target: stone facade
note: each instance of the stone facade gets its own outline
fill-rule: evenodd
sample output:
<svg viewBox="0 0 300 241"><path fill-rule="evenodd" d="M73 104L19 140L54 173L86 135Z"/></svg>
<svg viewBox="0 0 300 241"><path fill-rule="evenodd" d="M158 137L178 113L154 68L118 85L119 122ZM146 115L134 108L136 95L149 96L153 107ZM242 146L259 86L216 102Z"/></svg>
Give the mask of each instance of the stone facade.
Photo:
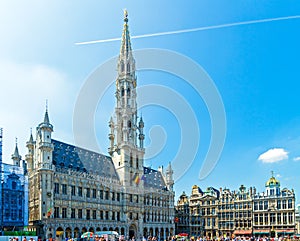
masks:
<svg viewBox="0 0 300 241"><path fill-rule="evenodd" d="M78 237L86 231L98 231L113 230L128 237L134 236L139 239L149 235L164 239L174 234L174 210L173 171L170 164L165 171L162 167L156 170L144 166L144 135L143 131L144 125L143 119L137 117L135 61L132 54L128 24L127 12L125 12L121 47L118 64L118 70L116 84L116 95L115 119L109 120L110 138L109 156L101 154L58 141L52 138L53 126L49 120L48 110L46 110L43 122L38 125L35 140L32 135L27 143L28 153L25 158L28 164L29 188L29 228L35 230L42 238L55 237L59 239L67 237Z"/></svg>
<svg viewBox="0 0 300 241"><path fill-rule="evenodd" d="M266 191L261 193L254 194L253 199L253 232L257 235L265 233L269 233L273 236L280 236L291 235L296 233L295 207L295 196L294 191L286 188L280 190L280 182L272 176L266 183Z"/></svg>
<svg viewBox="0 0 300 241"><path fill-rule="evenodd" d="M280 182L274 178L272 173L272 177L266 182L266 191L258 194L253 186L247 189L242 184L238 190L232 191L227 188L217 190L211 187L204 192L196 185L193 186L191 194L189 198L185 193L179 197L176 208L176 231L177 233L186 232L193 236L199 236L216 237L221 236L225 237L238 236L259 236L266 235L279 237L280 236L292 235L297 233L295 215L295 196L294 191L286 188L280 190Z"/></svg>

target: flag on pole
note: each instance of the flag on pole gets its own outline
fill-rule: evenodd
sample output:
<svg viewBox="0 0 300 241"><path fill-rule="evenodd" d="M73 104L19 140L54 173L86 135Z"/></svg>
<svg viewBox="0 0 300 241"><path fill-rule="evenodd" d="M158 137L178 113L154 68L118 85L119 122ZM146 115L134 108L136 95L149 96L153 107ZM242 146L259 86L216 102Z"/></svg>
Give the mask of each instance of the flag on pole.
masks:
<svg viewBox="0 0 300 241"><path fill-rule="evenodd" d="M137 174L134 181L137 185L139 184L141 179L139 178L138 174Z"/></svg>
<svg viewBox="0 0 300 241"><path fill-rule="evenodd" d="M144 175L142 175L141 179L142 181L146 181L146 176Z"/></svg>
<svg viewBox="0 0 300 241"><path fill-rule="evenodd" d="M49 207L47 212L47 216L50 217L52 213L52 207Z"/></svg>

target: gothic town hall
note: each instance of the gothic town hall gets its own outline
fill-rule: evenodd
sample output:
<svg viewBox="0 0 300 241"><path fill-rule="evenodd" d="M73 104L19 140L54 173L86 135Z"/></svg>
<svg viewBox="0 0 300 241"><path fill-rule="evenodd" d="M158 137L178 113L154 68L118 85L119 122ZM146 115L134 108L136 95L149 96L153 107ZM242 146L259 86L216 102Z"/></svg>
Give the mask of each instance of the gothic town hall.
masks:
<svg viewBox="0 0 300 241"><path fill-rule="evenodd" d="M109 155L101 154L59 141L52 138L53 126L49 118L48 110L46 110L43 121L36 127L36 139L31 135L26 145L28 149L26 159L28 168L29 188L29 230L36 230L38 235L44 238L54 237L59 240L69 237L78 237L87 230L92 232L110 230L115 231L128 237L135 236L138 240L149 235L164 239L174 233L174 209L173 172L170 164L164 171L161 167L158 171L144 166L144 121L137 116L135 61L132 52L128 24L128 17L125 11L121 47L117 66L115 119L111 118L109 122L110 132L109 136L110 144L108 151Z"/></svg>

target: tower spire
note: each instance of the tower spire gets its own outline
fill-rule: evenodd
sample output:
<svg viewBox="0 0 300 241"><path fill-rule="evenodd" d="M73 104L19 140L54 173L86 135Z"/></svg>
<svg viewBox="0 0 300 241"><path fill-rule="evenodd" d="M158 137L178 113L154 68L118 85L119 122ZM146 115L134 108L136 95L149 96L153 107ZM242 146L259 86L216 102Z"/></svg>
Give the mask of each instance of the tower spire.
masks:
<svg viewBox="0 0 300 241"><path fill-rule="evenodd" d="M128 19L128 13L126 9L124 11L124 23L122 36L122 40L120 52L120 55L126 55L128 56L132 50L131 47L130 36L129 32Z"/></svg>
<svg viewBox="0 0 300 241"><path fill-rule="evenodd" d="M143 175L143 168L144 154L143 141L144 137L143 130L143 122L138 123L137 116L137 100L136 86L135 63L131 46L128 24L128 14L127 10L124 10L124 20L120 51L118 61L116 84L116 90L115 95L116 99L115 114L115 122L112 118L109 122L110 133L109 134L110 145L108 149L110 155L111 155L121 181L125 186L133 184L133 176L140 177Z"/></svg>
<svg viewBox="0 0 300 241"><path fill-rule="evenodd" d="M46 109L44 119L44 123L49 124L50 123L49 119L48 110L48 100L46 100Z"/></svg>
<svg viewBox="0 0 300 241"><path fill-rule="evenodd" d="M21 156L19 155L18 144L17 137L16 140L16 144L14 152L12 155L13 165L20 166L20 164Z"/></svg>
<svg viewBox="0 0 300 241"><path fill-rule="evenodd" d="M120 78L124 78L126 76L130 76L134 78L135 78L135 61L132 54L132 50L130 36L128 22L128 14L127 10L124 10L124 22L122 36L120 52L119 56L118 67L118 75ZM118 85L118 81L117 79L117 83Z"/></svg>

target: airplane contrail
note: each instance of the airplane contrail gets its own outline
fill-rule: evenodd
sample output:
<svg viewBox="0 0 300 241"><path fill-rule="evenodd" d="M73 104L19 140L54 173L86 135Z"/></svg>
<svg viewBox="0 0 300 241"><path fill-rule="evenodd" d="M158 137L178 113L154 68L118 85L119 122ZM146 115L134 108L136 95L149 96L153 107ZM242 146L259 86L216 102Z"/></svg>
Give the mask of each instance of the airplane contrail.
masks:
<svg viewBox="0 0 300 241"><path fill-rule="evenodd" d="M132 36L131 39L135 39L151 37L168 35L184 33L200 31L207 30L223 28L231 27L236 26L253 24L266 22L279 21L283 20L296 19L300 18L300 15L294 15L296 16L291 16L272 18L256 20L253 20L241 22L230 23L217 25L202 27L187 29L171 31L148 34L147 34ZM75 43L75 45L83 45L101 43L117 41L121 40L120 36L119 38L115 38L107 39L97 40L82 42Z"/></svg>

